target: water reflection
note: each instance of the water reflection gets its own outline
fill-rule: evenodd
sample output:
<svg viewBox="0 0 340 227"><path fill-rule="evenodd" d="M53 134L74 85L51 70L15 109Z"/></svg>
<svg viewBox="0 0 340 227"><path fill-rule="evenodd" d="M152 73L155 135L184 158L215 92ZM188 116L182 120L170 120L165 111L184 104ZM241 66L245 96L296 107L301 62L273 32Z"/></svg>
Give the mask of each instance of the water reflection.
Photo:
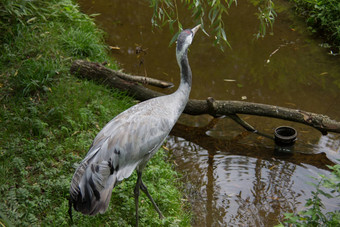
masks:
<svg viewBox="0 0 340 227"><path fill-rule="evenodd" d="M247 145L240 143L245 137L254 135L247 133L242 133L229 140L223 137L217 138L207 135L206 131L210 129L211 125L204 127L195 128L177 123L171 135L176 135L169 140L167 146L174 152L173 157L179 168L184 173L186 180L183 182L189 182L185 187L190 199L195 215L193 226L202 226L202 222L206 226L224 226L227 222L229 226L272 226L283 220L283 213L297 211L302 209L306 199L314 188L306 183L315 181L310 176L317 177L320 173L329 175L326 165L334 163L323 153L311 155L301 153L287 154L274 154L274 142ZM328 210L337 210L337 202L323 198Z"/></svg>
<svg viewBox="0 0 340 227"><path fill-rule="evenodd" d="M191 201L195 215L193 226L223 226L228 223L228 226L272 226L281 221L284 213L295 211L302 209L306 198L311 196L311 191L315 188L305 183L310 182L316 182L310 176L316 177L320 174L329 174L327 170L322 170L308 164L298 164L287 161L285 156L277 157L261 157L257 156L257 147L248 147L248 153L243 151L231 151L229 146L224 149L230 151L208 151L194 143L188 142L188 140L177 137L171 137L167 145L174 153L173 155L175 162L180 168L185 177L186 184L185 189ZM337 201L331 200L324 198L324 202L328 211L337 210ZM241 155L234 155L238 152Z"/></svg>
<svg viewBox="0 0 340 227"><path fill-rule="evenodd" d="M278 217L282 217L284 213L294 211L299 202L297 201L299 196L301 195L298 191L294 191L293 184L291 178L296 170L297 166L293 164L285 162L270 162L258 159L256 160L247 158L247 163L252 173L250 174L253 176L252 183L252 187L249 192L242 190L236 197L235 201L237 209L234 215L232 214L229 223L241 224L245 226L271 226L278 223ZM241 178L240 184L242 184L243 179Z"/></svg>
<svg viewBox="0 0 340 227"><path fill-rule="evenodd" d="M172 135L183 138L196 144L202 149L207 150L209 155L212 156L221 151L225 152L228 154L233 154L252 157L260 159L275 160L284 160L299 165L303 163L327 170L327 165L331 165L336 162L336 158L339 158L339 153L329 152L326 148L328 147L321 147L313 145L309 145L303 141L299 141L295 143L296 148L294 154L286 153L279 153L275 152L275 146L273 141L249 132L243 131L238 128L229 127L229 134L233 136L229 138L225 136L218 138L214 133L212 137L208 133L215 125L221 125L223 120L215 119L203 127L194 127L179 123L177 123L171 133ZM319 147L318 153L309 153ZM186 145L190 148L196 148L189 144ZM306 151L310 148L310 152Z"/></svg>

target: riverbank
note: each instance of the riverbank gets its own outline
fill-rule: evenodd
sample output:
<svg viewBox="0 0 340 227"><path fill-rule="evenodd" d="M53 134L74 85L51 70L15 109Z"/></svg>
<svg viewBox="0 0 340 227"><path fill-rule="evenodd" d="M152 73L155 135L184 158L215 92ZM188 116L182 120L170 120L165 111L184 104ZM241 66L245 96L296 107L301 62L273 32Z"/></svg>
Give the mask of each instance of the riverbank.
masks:
<svg viewBox="0 0 340 227"><path fill-rule="evenodd" d="M309 29L311 32L320 36L338 51L339 53L340 49L340 5L338 0L315 0L311 1L301 0L289 0L295 4L296 12L304 18Z"/></svg>
<svg viewBox="0 0 340 227"><path fill-rule="evenodd" d="M69 74L70 63L76 59L86 59L97 62L107 61L110 68L117 68L115 62L109 58L103 32L97 28L90 17L80 12L78 7L72 0L34 1L13 0L5 1L0 7L0 34L0 50L2 54L0 58L0 123L0 223L5 224L9 222L16 226L55 225L65 225L69 223L67 199L71 178L75 170L75 164L81 161L99 130L113 117L134 104L133 100L120 92L100 86L90 81L80 80ZM166 218L160 220L146 196L141 193L140 224L144 226L190 225L190 216L182 199L182 195L178 189L180 185L177 174L165 160L167 155L161 150L150 162L143 176L144 181ZM74 212L75 225L84 226L108 225L113 226L126 226L135 224L133 190L136 178L135 174L114 189L110 206L105 214L92 217L84 216Z"/></svg>

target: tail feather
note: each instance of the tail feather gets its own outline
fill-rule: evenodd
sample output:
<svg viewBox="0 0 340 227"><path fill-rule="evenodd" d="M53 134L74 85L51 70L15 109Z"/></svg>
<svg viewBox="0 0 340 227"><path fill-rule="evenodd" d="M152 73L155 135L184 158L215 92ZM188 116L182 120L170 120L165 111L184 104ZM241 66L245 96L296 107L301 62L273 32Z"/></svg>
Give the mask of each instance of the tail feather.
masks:
<svg viewBox="0 0 340 227"><path fill-rule="evenodd" d="M83 161L77 169L74 175L71 183L70 192L70 207L73 203L73 206L75 210L87 215L94 215L98 213L103 213L107 210L110 200L113 188L117 182L117 178L115 168L113 167L111 159L107 161L102 161L96 164L91 164L92 157L98 152L96 151Z"/></svg>

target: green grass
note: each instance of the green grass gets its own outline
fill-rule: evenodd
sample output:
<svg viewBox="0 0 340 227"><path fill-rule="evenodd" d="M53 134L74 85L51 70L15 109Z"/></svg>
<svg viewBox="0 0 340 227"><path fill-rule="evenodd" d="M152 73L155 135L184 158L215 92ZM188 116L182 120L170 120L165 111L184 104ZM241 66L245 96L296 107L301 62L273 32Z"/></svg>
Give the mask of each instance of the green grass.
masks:
<svg viewBox="0 0 340 227"><path fill-rule="evenodd" d="M111 68L116 68L114 61L108 57L107 48L103 41L104 34L98 30L90 17L81 13L72 0L54 0L50 1L38 0L29 1L21 0L5 0L0 5L0 98L0 225L11 223L16 226L59 225L69 225L67 200L71 178L75 170L75 164L80 162L85 155L96 134L114 116L134 104L133 100L120 92L96 84L90 81L80 80L69 74L70 65L74 59L86 59L99 62L108 61ZM177 174L166 160L166 152L160 151L150 162L143 176L144 181L166 218L160 219L145 195L141 192L140 207L140 226L190 226L190 215L179 190L180 185ZM74 224L80 226L126 226L135 224L133 191L136 178L135 174L114 189L112 199L107 213L93 217L85 216L74 212Z"/></svg>

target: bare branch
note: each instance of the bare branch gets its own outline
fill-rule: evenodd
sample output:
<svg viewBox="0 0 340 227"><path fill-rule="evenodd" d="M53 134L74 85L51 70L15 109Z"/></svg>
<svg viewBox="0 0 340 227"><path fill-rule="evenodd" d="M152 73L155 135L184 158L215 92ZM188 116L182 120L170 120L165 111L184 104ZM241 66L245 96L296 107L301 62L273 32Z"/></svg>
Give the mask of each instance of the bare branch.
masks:
<svg viewBox="0 0 340 227"><path fill-rule="evenodd" d="M118 77L126 81L128 81L140 83L144 85L149 85L162 88L169 88L174 86L173 83L159 80L157 79L141 76L137 76L128 74L105 67L103 66L106 64L95 63L91 63L86 61L80 60L78 60L73 63L74 66L78 65L83 67L81 68L89 73L89 72L97 74L96 69L100 70L100 74L103 74L103 79L105 79L105 77L112 77L111 79ZM71 71L76 69L72 69L72 65L71 70ZM96 78L92 78L90 79L94 79Z"/></svg>
<svg viewBox="0 0 340 227"><path fill-rule="evenodd" d="M109 69L110 70L117 76L124 80L136 82L141 83L145 85L151 85L156 87L165 88L169 88L174 86L174 84L170 82L163 81L156 79L143 76L140 76L130 75L122 72Z"/></svg>
<svg viewBox="0 0 340 227"><path fill-rule="evenodd" d="M328 116L299 110L264 104L239 101L215 100L210 97L206 100L190 100L185 108L184 113L191 115L195 115L208 114L214 117L225 116L231 116L233 120L234 120L250 131L256 130L237 116L237 114L242 114L262 116L281 119L301 123L312 127L318 130L323 134L330 132L340 133L340 122L330 119ZM97 81L126 92L138 100L142 101L159 96L165 95L163 93L157 92L144 87L134 82L124 80L117 76L113 70L108 69L101 64L89 62L81 60L76 60L71 67L71 73L75 74L78 76Z"/></svg>

